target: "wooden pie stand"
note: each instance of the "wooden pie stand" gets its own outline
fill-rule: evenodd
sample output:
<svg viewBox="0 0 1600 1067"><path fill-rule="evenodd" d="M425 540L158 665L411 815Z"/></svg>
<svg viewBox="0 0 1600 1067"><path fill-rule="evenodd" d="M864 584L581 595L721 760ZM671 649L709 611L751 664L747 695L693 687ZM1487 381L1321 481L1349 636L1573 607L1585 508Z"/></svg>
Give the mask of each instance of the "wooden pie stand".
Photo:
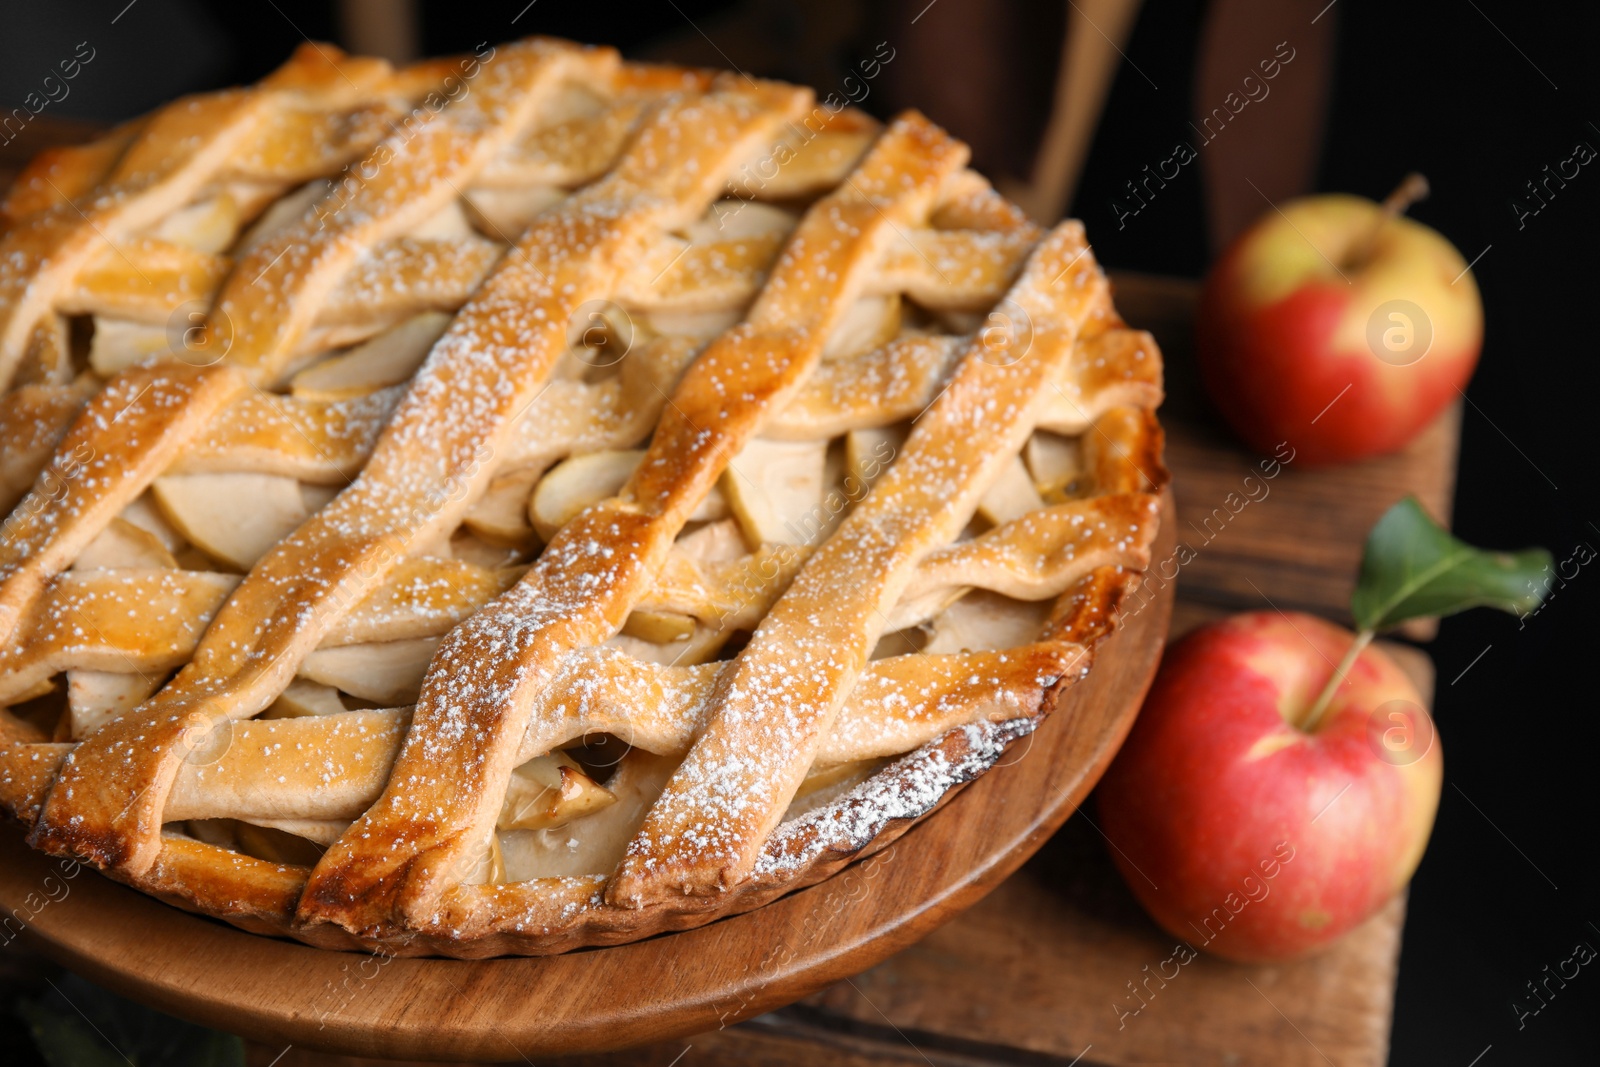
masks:
<svg viewBox="0 0 1600 1067"><path fill-rule="evenodd" d="M615 947L539 959L406 959L327 951L249 934L178 910L86 870L73 878L69 894L38 911L26 934L46 955L119 992L161 1009L260 1040L362 1053L503 1060L610 1049L717 1028L785 1004L878 963L921 938L997 886L1062 825L1104 770L1130 727L1157 665L1174 601L1170 585L1103 646L1087 682L1072 687L1039 731L1013 745L999 764L892 845L826 881L751 912L693 930ZM0 831L0 900L9 912L59 870L58 861L27 848L17 826ZM1176 540L1167 521L1157 551L1169 556Z"/></svg>

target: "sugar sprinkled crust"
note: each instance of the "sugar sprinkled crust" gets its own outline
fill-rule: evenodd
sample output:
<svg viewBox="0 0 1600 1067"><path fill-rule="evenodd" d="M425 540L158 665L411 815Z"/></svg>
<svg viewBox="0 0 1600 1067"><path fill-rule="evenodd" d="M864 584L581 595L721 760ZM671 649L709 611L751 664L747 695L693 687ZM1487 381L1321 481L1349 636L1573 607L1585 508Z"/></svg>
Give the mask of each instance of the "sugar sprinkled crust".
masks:
<svg viewBox="0 0 1600 1067"><path fill-rule="evenodd" d="M1160 355L1149 336L1123 326L1077 222L1042 233L966 167L966 148L914 112L885 127L778 82L622 63L614 52L537 39L403 69L310 45L260 86L183 100L90 145L41 157L0 204L0 486L13 506L0 547L0 799L41 849L82 859L178 905L318 945L480 957L615 943L761 905L884 844L996 761L1087 669L1153 543L1161 487Z"/></svg>

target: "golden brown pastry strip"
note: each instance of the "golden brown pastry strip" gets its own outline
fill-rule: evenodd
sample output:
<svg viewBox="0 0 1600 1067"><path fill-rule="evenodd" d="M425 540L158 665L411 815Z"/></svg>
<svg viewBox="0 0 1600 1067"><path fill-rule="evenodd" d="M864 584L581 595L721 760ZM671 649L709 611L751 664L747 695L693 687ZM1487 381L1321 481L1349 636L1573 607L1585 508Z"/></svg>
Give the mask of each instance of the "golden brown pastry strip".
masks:
<svg viewBox="0 0 1600 1067"><path fill-rule="evenodd" d="M801 127L793 127L768 156L743 166L730 181L730 190L737 198L779 200L806 196L834 188L849 174L872 143L877 131L875 122L863 113L850 108L830 113L819 107L804 119Z"/></svg>
<svg viewBox="0 0 1600 1067"><path fill-rule="evenodd" d="M463 187L534 117L542 100L566 78L603 77L616 65L615 53L582 50L540 39L505 46L483 71L473 91L378 146L358 170L360 183L353 192L342 182L319 204L251 250L240 262L208 322L217 335L212 341L257 382L272 383L281 376L302 335L311 328L322 300L315 298L335 285L370 247L419 226L458 196Z"/></svg>
<svg viewBox="0 0 1600 1067"><path fill-rule="evenodd" d="M1004 293L1038 235L1031 231L1009 232L945 231L918 228L905 231L886 256L885 266L862 289L866 295L907 293L928 309L967 310L991 307ZM768 235L695 243L686 250L663 247L653 254L664 264L658 280L623 291L617 299L626 306L643 310L692 311L741 307L757 294L783 242Z"/></svg>
<svg viewBox="0 0 1600 1067"><path fill-rule="evenodd" d="M661 337L641 345L627 354L616 377L593 383L571 380L552 381L525 413L499 459L502 469L541 468L572 453L633 447L650 433L676 381L700 348L686 338Z"/></svg>
<svg viewBox="0 0 1600 1067"><path fill-rule="evenodd" d="M245 471L293 477L311 483L344 486L362 469L407 386L400 385L344 400L322 400L255 392L236 398L176 462L169 473ZM632 349L617 376L594 384L575 380L551 381L518 421L514 437L494 458L494 469L541 468L574 452L630 447L648 435L674 382L698 348L685 338L658 338Z"/></svg>
<svg viewBox="0 0 1600 1067"><path fill-rule="evenodd" d="M55 301L56 310L71 314L97 314L165 326L173 310L190 301L209 300L230 267L229 259L152 237L139 237L127 241L115 248L107 248L87 263Z"/></svg>
<svg viewBox="0 0 1600 1067"><path fill-rule="evenodd" d="M69 668L146 674L158 678L186 662L224 597L237 583L237 576L216 573L133 568L113 571L70 572L55 579L24 625L26 640L0 657L0 701L8 702Z"/></svg>
<svg viewBox="0 0 1600 1067"><path fill-rule="evenodd" d="M1164 398L1159 350L1152 336L1144 331L1113 328L1086 339L1070 373L1048 387L1047 407L1039 422L1039 428L1068 436L1084 433L1110 408L1129 406L1154 410Z"/></svg>
<svg viewBox="0 0 1600 1067"><path fill-rule="evenodd" d="M239 580L233 575L196 571L120 568L69 572L55 578L24 626L25 637L0 657L0 704L18 697L66 670L91 670L159 676L190 659L210 620ZM972 539L927 554L888 617L887 631L914 626L932 617L968 588L981 588L1027 602L1056 596L1088 571L1106 565L1143 566L1146 536L1153 527L1156 499L1148 494L1124 494L1071 502L1034 512ZM319 649L440 636L506 589L521 572L516 568L493 570L450 559L416 558L403 561L328 632ZM697 616L720 631L754 625L786 589L806 555L798 546L771 546L728 564L701 566L675 549L638 608ZM539 753L568 738L544 733L537 713L521 751ZM554 685L586 692L592 680Z"/></svg>
<svg viewBox="0 0 1600 1067"><path fill-rule="evenodd" d="M909 336L855 358L824 364L808 381L799 395L763 431L763 437L786 440L812 440L842 434L850 430L886 426L915 416L934 399L962 350L958 338ZM1162 399L1161 368L1154 340L1147 332L1122 329L1108 329L1080 340L1081 351L1059 379L1047 385L1047 406L1038 427L1062 434L1082 434L1104 411L1117 406L1156 407Z"/></svg>
<svg viewBox="0 0 1600 1067"><path fill-rule="evenodd" d="M981 310L991 308L1015 278L1025 257L1040 237L1036 229L1026 226L1008 230L972 231L927 229L905 233L886 258L883 272L874 282L873 291L902 292L928 308L957 310Z"/></svg>
<svg viewBox="0 0 1600 1067"><path fill-rule="evenodd" d="M811 208L791 239L747 322L720 337L692 364L663 414L648 452L619 498L585 513L564 527L518 586L450 634L436 655L396 768L393 787L327 853L313 875L300 909L301 919L361 928L432 908L440 893L467 873L485 846L506 777L518 762L534 694L549 683L567 652L616 634L634 603L641 598L684 522L737 451L756 433L770 410L781 408L819 358L826 339L864 285L896 227L917 225L930 213L943 182L965 163L966 149L914 114L891 125L846 184Z"/></svg>
<svg viewBox="0 0 1600 1067"><path fill-rule="evenodd" d="M142 131L148 117L141 116L112 130L98 139L84 144L51 148L39 153L19 174L0 205L0 213L6 226L14 225L26 218L88 193L103 180L127 148Z"/></svg>
<svg viewBox="0 0 1600 1067"><path fill-rule="evenodd" d="M478 239L445 240L405 237L380 243L348 270L316 314L316 327L358 326L392 322L415 312L429 309L453 311L463 305L495 265L504 247L494 242Z"/></svg>
<svg viewBox="0 0 1600 1067"><path fill-rule="evenodd" d="M314 400L254 391L235 398L194 440L168 471L172 473L243 471L282 475L317 484L344 486L360 471L406 388L403 384L345 400Z"/></svg>
<svg viewBox="0 0 1600 1067"><path fill-rule="evenodd" d="M97 390L98 383L85 379L69 385L34 384L18 387L0 398L0 506L10 515L13 506L44 469L71 422Z"/></svg>
<svg viewBox="0 0 1600 1067"><path fill-rule="evenodd" d="M855 358L830 362L819 367L795 398L763 428L763 437L782 440L816 440L841 435L851 430L886 426L914 417L933 400L964 348L959 338L939 336L908 336Z"/></svg>
<svg viewBox="0 0 1600 1067"><path fill-rule="evenodd" d="M479 184L488 187L524 188L541 186L574 187L593 180L603 174L616 158L634 128L648 110L646 101L625 96L593 118L568 120L541 128L493 160L480 176Z"/></svg>
<svg viewBox="0 0 1600 1067"><path fill-rule="evenodd" d="M1163 459L1164 434L1152 411L1136 407L1116 407L1105 412L1083 436L1081 444L1086 468L1094 489L1100 493L1148 492L1166 483L1168 476Z"/></svg>
<svg viewBox="0 0 1600 1067"><path fill-rule="evenodd" d="M963 589L981 588L1015 599L1031 601L1058 595L1089 570L1112 565L1142 569L1146 561L1145 547L1155 528L1160 500L1147 493L1121 493L1074 501L1033 511L973 539L952 544L923 556L886 621L887 632L924 622Z"/></svg>
<svg viewBox="0 0 1600 1067"><path fill-rule="evenodd" d="M298 183L332 174L347 163L363 158L406 114L400 105L407 94L399 84L393 84L395 100L380 100L346 111L330 113L322 110L287 107L274 110L246 147L229 161L228 174L259 181Z"/></svg>
<svg viewBox="0 0 1600 1067"><path fill-rule="evenodd" d="M56 472L47 469L5 524L7 536L0 540L0 644L6 643L50 576L64 569L101 529L173 461L187 440L207 424L240 387L237 374L224 367L194 368L178 362L139 368L118 377L92 400L57 448Z"/></svg>
<svg viewBox="0 0 1600 1067"><path fill-rule="evenodd" d="M410 709L400 708L233 723L207 736L182 763L161 818L165 822L195 818L355 818L380 794L410 719ZM818 752L818 767L901 754L971 721L998 721L1032 713L1041 693L1087 661L1085 648L1067 641L1044 641L1000 652L896 657L871 663L840 712L837 728ZM676 668L644 663L611 649L593 648L572 653L557 674L556 683L539 696L539 721L560 725L550 734L555 746L603 732L656 755L682 757L702 727L720 674L730 668L726 662ZM34 742L28 743L26 762L39 768L26 784L0 785L0 802L18 812L39 804L51 775L71 746Z"/></svg>
<svg viewBox="0 0 1600 1067"><path fill-rule="evenodd" d="M360 469L402 390L398 387L348 401L323 401L255 394L238 398L177 463L174 472L241 470L280 474L322 484L343 484ZM821 364L796 395L762 430L763 437L786 440L816 440L911 419L934 399L961 351L957 338L909 336L856 358ZM525 440L513 445L497 466L504 468L542 465L573 451L628 447L649 433L681 368L695 352L692 345L680 339L659 339L630 351L619 378L591 384L573 381L554 382L520 422ZM1081 433L1108 408L1125 405L1154 406L1161 397L1160 366L1148 333L1113 329L1082 340L1084 350L1061 381L1051 384L1041 427L1060 433ZM565 442L553 450L546 442Z"/></svg>
<svg viewBox="0 0 1600 1067"><path fill-rule="evenodd" d="M1018 600L1031 601L1056 596L1088 570L1108 565L1143 566L1143 533L1154 526L1157 503L1153 495L1128 493L1070 502L1037 510L976 537L935 550L921 560L899 600L887 614L885 633L911 627L932 618L968 589L981 588ZM700 564L679 551L669 555L651 592L638 605L639 610L681 613L720 628L751 627L766 615L791 582L809 553L803 546L768 545L751 555L723 563Z"/></svg>
<svg viewBox="0 0 1600 1067"><path fill-rule="evenodd" d="M315 326L346 327L389 322L405 314L427 309L456 310L490 271L504 246L479 238L440 239L405 237L379 243L348 268L316 311ZM233 266L227 256L210 254L160 239L143 237L106 251L89 263L55 305L66 313L102 315L121 320L165 326L175 308L194 300L209 301Z"/></svg>
<svg viewBox="0 0 1600 1067"><path fill-rule="evenodd" d="M138 674L157 678L190 660L211 619L240 580L237 575L202 571L130 567L70 571L53 579L22 627L24 637L0 654L0 703L12 702L67 670L85 670ZM423 557L403 560L325 634L322 648L440 636L508 586L520 575L520 569L490 569L459 561Z"/></svg>
<svg viewBox="0 0 1600 1067"><path fill-rule="evenodd" d="M824 739L922 556L955 537L998 472L1022 447L1043 409L1045 390L1067 368L1079 330L1109 307L1107 289L1084 244L1081 224L1067 222L1051 234L1033 254L1007 301L1028 324L1027 333L1016 331L1012 346L996 352L979 340L970 347L948 388L920 420L892 466L810 559L721 679L708 724L649 814L607 889L607 900L619 906L642 907L679 894L699 895L727 889L747 875Z"/></svg>

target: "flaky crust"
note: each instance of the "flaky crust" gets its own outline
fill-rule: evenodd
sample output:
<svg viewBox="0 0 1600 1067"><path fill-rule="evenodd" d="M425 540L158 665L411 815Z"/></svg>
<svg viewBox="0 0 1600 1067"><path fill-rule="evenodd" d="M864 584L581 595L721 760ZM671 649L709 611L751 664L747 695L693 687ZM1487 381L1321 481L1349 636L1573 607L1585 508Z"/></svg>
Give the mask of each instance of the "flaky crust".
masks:
<svg viewBox="0 0 1600 1067"><path fill-rule="evenodd" d="M807 89L621 62L613 52L533 39L479 58L399 69L313 47L259 86L183 101L93 144L37 161L0 208L0 436L9 448L0 486L31 487L10 516L0 558L0 703L19 704L67 679L133 696L101 719L74 703L52 737L0 710L0 801L44 851L76 857L177 906L322 947L473 958L619 943L760 906L889 843L1031 732L1088 665L1148 558L1167 475L1161 457L1159 354L1149 336L1123 327L1077 222L1042 233L965 168L966 148L914 112L881 129L863 116L819 111ZM597 732L627 739L635 753L609 783L608 821L573 821L574 844L616 839L603 873L506 879L500 856L514 770ZM309 485L338 489L261 547L218 548L185 526L189 555L233 553L238 575L185 563L129 522L156 484L248 472L292 515ZM905 436L840 507L779 526L770 484L738 469L786 441L822 470L827 441L864 432ZM554 525L532 565L499 568L452 558L451 539L520 536L556 461L640 444L620 488ZM67 320L91 315L104 350L197 302L206 307L200 341L173 358L120 365L107 353L74 377ZM645 340L619 369L573 366L572 324L589 306L619 300L643 320ZM337 349L391 339L443 312L425 359L340 394ZM314 867L274 862L195 836L215 821L294 833L327 848ZM431 657L410 710L339 666L339 650ZM685 631L699 661L656 664L618 634L642 615ZM684 546L731 506L754 553L698 559ZM859 780L829 802L791 804L807 777L842 766ZM870 658L887 634L929 633L933 652ZM286 691L311 679L325 705L278 719ZM464 75L473 86L413 123L406 110ZM261 221L247 233L222 218L246 201ZM713 657L736 628L750 639L730 660ZM214 251L197 216L225 229ZM765 203L805 204L796 221Z"/></svg>

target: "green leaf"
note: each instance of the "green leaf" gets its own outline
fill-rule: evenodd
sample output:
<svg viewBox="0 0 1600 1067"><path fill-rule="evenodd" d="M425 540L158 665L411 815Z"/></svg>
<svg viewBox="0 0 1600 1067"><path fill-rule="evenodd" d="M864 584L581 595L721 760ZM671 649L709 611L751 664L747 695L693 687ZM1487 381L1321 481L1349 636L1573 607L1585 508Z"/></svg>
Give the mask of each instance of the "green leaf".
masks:
<svg viewBox="0 0 1600 1067"><path fill-rule="evenodd" d="M1351 606L1355 621L1362 630L1381 630L1415 617L1448 615L1481 605L1520 615L1537 608L1549 586L1552 554L1540 547L1512 553L1479 550L1451 536L1426 514L1414 497L1406 497L1387 511L1369 533Z"/></svg>
<svg viewBox="0 0 1600 1067"><path fill-rule="evenodd" d="M34 1001L22 1001L17 1006L17 1013L28 1027L37 1048L50 1067L124 1067L122 1056L79 1018L67 1016Z"/></svg>
<svg viewBox="0 0 1600 1067"><path fill-rule="evenodd" d="M244 1067L244 1048L240 1038L184 1022L117 996L75 976L67 975L53 981L52 987L36 999L19 1001L15 1010L27 1026L41 1055L51 1067L136 1067Z"/></svg>

